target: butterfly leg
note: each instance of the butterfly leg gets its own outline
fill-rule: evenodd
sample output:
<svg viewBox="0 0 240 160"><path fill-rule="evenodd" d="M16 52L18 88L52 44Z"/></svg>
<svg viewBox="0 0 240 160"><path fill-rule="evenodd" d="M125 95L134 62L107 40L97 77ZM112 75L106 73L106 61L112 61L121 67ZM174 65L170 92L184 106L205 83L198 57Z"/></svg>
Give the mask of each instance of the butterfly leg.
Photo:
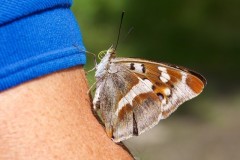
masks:
<svg viewBox="0 0 240 160"><path fill-rule="evenodd" d="M107 136L113 140L114 136L113 138L113 128L110 124L109 127L107 124L107 127L105 123L105 129Z"/></svg>
<svg viewBox="0 0 240 160"><path fill-rule="evenodd" d="M96 66L86 72L86 74L87 74L95 70L96 70Z"/></svg>
<svg viewBox="0 0 240 160"><path fill-rule="evenodd" d="M96 55L93 53L86 51L86 53L93 55L94 59L95 66L91 69L86 72L87 75L88 73L93 71L97 69L96 68L98 64L97 65Z"/></svg>
<svg viewBox="0 0 240 160"><path fill-rule="evenodd" d="M93 68L96 68L97 64L98 66L96 56L94 53L87 51L85 51L86 53L91 54L94 58L95 67Z"/></svg>
<svg viewBox="0 0 240 160"><path fill-rule="evenodd" d="M84 50L86 51L80 50L80 49L76 44L72 45L77 48L79 51L80 52L85 52L92 55L94 58L95 67L89 71L88 72L92 71L92 70L96 69L97 64L98 66L96 56L94 53Z"/></svg>
<svg viewBox="0 0 240 160"><path fill-rule="evenodd" d="M89 89L88 88L87 94L89 94L92 89L95 85L97 81L93 83Z"/></svg>

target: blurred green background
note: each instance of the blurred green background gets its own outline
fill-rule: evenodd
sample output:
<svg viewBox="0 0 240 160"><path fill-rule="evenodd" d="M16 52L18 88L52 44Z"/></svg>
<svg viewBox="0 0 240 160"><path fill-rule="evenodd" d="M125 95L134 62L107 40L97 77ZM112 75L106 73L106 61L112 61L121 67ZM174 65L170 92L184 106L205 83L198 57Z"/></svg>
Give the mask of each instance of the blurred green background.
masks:
<svg viewBox="0 0 240 160"><path fill-rule="evenodd" d="M123 24L121 36L117 52L119 57L137 57L166 62L181 65L197 71L206 77L208 83L202 94L196 98L183 104L174 114L167 119L162 121L154 128L138 137L136 137L124 142L137 158L147 160L216 160L224 160L228 159L235 160L240 160L240 66L240 0L181 0L165 0L153 1L131 0L122 1L118 0L91 0L83 1L75 0L72 9L79 22L84 40L87 50L96 53L107 49L116 42L121 13L124 9L126 12ZM88 70L94 66L93 57L88 55L88 62L85 69ZM95 81L91 73L88 78L90 84ZM129 35L128 32L131 27L135 27Z"/></svg>

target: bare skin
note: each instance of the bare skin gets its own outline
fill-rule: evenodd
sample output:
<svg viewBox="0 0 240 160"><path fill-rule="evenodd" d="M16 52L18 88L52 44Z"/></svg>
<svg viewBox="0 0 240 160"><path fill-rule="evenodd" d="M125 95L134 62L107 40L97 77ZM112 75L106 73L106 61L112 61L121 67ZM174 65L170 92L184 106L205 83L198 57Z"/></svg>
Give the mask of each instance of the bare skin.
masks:
<svg viewBox="0 0 240 160"><path fill-rule="evenodd" d="M86 83L85 74L82 67L75 67L70 69L54 73L25 83L0 93L0 160L37 160L44 159L53 160L64 160L68 159L75 160L82 159L86 160L97 159L109 159L128 160L132 159L129 153L120 146L111 141L107 136L104 130L92 113L89 97L86 93L88 88Z"/></svg>

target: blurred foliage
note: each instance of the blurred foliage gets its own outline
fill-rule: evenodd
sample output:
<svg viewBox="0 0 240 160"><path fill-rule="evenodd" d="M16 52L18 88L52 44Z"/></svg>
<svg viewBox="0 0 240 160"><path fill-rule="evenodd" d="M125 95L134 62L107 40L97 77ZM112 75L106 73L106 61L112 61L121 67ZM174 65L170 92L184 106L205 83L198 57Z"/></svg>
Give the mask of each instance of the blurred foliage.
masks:
<svg viewBox="0 0 240 160"><path fill-rule="evenodd" d="M97 53L108 48L116 41L121 12L125 9L126 13L124 19L119 47L118 50L119 56L140 57L160 61L169 62L189 67L194 69L206 76L209 86L213 87L223 94L239 89L240 72L239 71L240 67L239 63L240 57L240 0L234 0L225 1L219 0L184 0L180 1L176 0L147 1L137 0L120 1L112 0L96 0L80 1L75 0L72 9L79 22L87 50ZM128 36L127 33L132 26L134 29Z"/></svg>
<svg viewBox="0 0 240 160"><path fill-rule="evenodd" d="M197 71L204 75L208 81L208 85L200 97L203 99L207 97L213 97L217 95L219 99L233 96L234 94L239 92L240 84L240 67L239 63L240 57L240 0L234 0L225 1L219 0L184 0L180 1L176 0L147 1L137 0L120 1L112 0L96 0L80 1L75 0L72 9L79 22L84 40L87 50L96 53L107 49L116 42L119 26L121 13L124 9L126 13L124 18L120 40L118 48L118 56L138 57L177 64L188 67ZM88 54L88 62L85 69L88 70L94 66L93 57ZM90 84L95 81L92 73L89 78ZM128 34L129 29L134 27L132 32ZM186 112L191 109L185 109L179 111ZM192 105L191 101L187 104Z"/></svg>
<svg viewBox="0 0 240 160"><path fill-rule="evenodd" d="M188 67L197 71L204 75L208 81L208 85L201 95L194 101L187 102L183 105L191 105L191 107L182 107L176 112L194 116L182 116L171 125L156 133L160 136L170 128L171 132L167 133L167 137L159 138L159 140L168 139L165 146L154 138L152 144L159 143L155 148L156 152L152 153L153 148L149 149L149 158L155 154L163 154L170 153L175 146L182 146L174 150L176 156L183 155L191 155L191 158L172 158L175 159L197 159L196 154L200 160L203 155L215 159L220 160L231 155L236 155L236 159L240 158L238 152L233 149L229 149L229 146L240 147L239 135L240 131L238 126L239 118L235 117L240 114L240 61L240 0L181 0L166 0L154 1L132 0L91 0L83 1L75 0L72 9L79 22L84 40L87 50L96 53L107 49L116 42L120 20L121 12L126 11L123 23L120 41L117 52L119 57L137 57L172 63ZM188 146L191 150L195 144L196 151L184 152L177 152L187 147L183 144L191 142L198 143ZM172 140L175 136L175 133L180 131L189 135L185 136L186 140L180 143L182 135L178 139ZM93 67L92 56L88 56L87 70ZM191 117L180 125L182 117ZM213 148L218 148L213 156L209 151ZM91 84L95 81L92 74L89 79ZM173 116L166 123L170 123L177 116ZM194 120L205 120L202 125ZM129 35L127 31L134 26L134 29ZM150 142L149 138L157 136L146 136L147 142ZM146 140L142 149L146 152ZM157 127L163 127L164 123L162 123ZM172 137L168 137L168 133L172 133ZM223 141L218 141L220 136ZM233 145L228 142L236 142ZM171 154L167 154L168 160ZM184 125L189 125L183 129ZM207 145L210 149L205 149ZM218 158L220 154L223 158ZM166 144L169 152L163 149L167 149ZM138 140L136 144L141 143ZM235 128L234 132L230 131ZM188 138L192 139L188 142ZM186 124L188 122L193 124Z"/></svg>

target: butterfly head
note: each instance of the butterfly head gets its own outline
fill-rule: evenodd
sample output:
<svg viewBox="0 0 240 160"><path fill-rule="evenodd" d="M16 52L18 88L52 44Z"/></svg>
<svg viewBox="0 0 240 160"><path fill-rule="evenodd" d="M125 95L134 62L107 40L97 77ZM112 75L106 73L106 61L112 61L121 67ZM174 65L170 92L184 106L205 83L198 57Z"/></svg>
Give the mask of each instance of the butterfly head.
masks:
<svg viewBox="0 0 240 160"><path fill-rule="evenodd" d="M104 50L100 52L99 51L98 57L101 61L102 60L106 54L111 55L108 57L115 57L116 51L115 53L115 48L114 48L111 46L108 50Z"/></svg>
<svg viewBox="0 0 240 160"><path fill-rule="evenodd" d="M115 48L113 48L112 46L107 50L101 51L98 55L98 57L101 61L96 68L97 69L95 75L96 77L100 77L104 75L107 71L108 70L111 59L116 57L116 55Z"/></svg>
<svg viewBox="0 0 240 160"><path fill-rule="evenodd" d="M101 61L102 59L105 55L106 55L107 51L108 50L104 50L98 53L98 57Z"/></svg>

